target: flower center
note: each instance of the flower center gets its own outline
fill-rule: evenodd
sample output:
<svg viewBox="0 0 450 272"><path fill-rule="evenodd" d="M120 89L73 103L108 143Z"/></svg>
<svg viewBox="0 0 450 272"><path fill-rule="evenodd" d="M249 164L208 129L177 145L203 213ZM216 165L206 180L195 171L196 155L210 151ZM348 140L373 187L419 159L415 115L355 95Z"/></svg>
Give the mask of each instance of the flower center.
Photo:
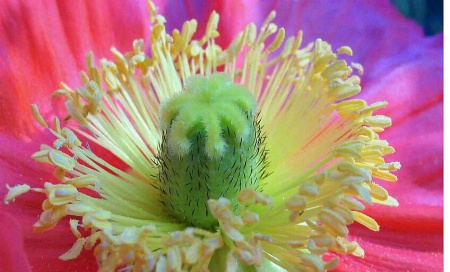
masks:
<svg viewBox="0 0 450 272"><path fill-rule="evenodd" d="M163 134L158 157L159 178L162 183L161 188L163 203L173 217L186 222L196 227L212 229L218 225L217 219L213 217L209 210L207 200L225 197L231 200L233 207L237 207L236 195L244 188L258 189L261 179L265 177L266 153L260 127L256 114L256 103L253 97L243 86L234 84L228 76L217 73L206 77L198 75L193 76L187 79L184 92L161 104L160 117Z"/></svg>

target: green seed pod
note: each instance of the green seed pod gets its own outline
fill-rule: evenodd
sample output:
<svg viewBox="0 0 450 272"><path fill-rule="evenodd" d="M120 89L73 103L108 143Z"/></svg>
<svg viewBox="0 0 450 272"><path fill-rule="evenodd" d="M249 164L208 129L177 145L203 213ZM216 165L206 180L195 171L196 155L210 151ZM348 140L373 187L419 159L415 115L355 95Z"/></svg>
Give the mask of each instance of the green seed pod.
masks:
<svg viewBox="0 0 450 272"><path fill-rule="evenodd" d="M266 155L261 129L256 114L256 103L253 97L243 86L235 84L224 74L214 74L207 77L198 75L188 78L184 92L161 104L160 112L163 135L158 157L159 177L162 184L160 189L162 193L163 203L173 217L180 219L196 227L212 229L218 225L217 221L211 214L207 205L207 200L225 197L232 201L232 205L237 206L236 196L244 188L258 189L261 180L265 177Z"/></svg>

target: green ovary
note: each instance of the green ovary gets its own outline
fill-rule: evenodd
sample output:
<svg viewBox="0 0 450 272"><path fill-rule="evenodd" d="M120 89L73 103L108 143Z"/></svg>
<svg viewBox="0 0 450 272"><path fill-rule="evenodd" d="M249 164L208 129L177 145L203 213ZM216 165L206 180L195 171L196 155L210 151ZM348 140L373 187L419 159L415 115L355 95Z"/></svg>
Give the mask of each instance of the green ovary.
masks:
<svg viewBox="0 0 450 272"><path fill-rule="evenodd" d="M244 188L259 189L260 180L265 176L266 155L259 125L255 117L256 103L251 94L241 86L233 83L225 74L214 74L207 77L198 75L190 77L187 81L183 93L162 104L160 112L163 137L158 158L159 172L159 178L162 184L161 188L163 203L173 217L196 227L208 229L214 229L218 224L217 220L211 215L207 203L208 199L228 198L234 206L237 206L236 196Z"/></svg>

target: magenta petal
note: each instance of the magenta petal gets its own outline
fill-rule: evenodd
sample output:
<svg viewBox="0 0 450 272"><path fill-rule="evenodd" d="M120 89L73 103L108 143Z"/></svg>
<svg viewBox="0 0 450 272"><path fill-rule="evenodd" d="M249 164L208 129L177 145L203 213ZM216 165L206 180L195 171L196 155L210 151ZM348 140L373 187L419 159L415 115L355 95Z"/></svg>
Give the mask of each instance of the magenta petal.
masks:
<svg viewBox="0 0 450 272"><path fill-rule="evenodd" d="M299 30L303 30L305 43L320 38L331 43L334 48L346 45L351 46L356 56L352 59L362 63L369 71L379 59L399 53L407 46L421 39L423 34L421 28L412 21L402 16L388 0L374 1L355 1L347 0L331 3L327 0L281 1L267 1L261 0L252 4L252 8L236 4L236 9L244 10L252 16L242 17L238 12L233 20L228 20L226 24L241 23L241 20L253 21L259 26L272 9L277 11L277 17L274 22L280 27L285 27L287 35L295 35Z"/></svg>
<svg viewBox="0 0 450 272"><path fill-rule="evenodd" d="M443 262L442 243L436 246L436 241L442 240L442 235L432 232L418 232L413 230L407 233L395 231L381 231L375 234L361 227L351 229L356 241L365 249L366 253L365 258L360 258L352 256L341 256L341 261L338 267L335 271L368 271L372 272L397 271L416 271L421 272L434 271L438 272L443 270Z"/></svg>
<svg viewBox="0 0 450 272"><path fill-rule="evenodd" d="M410 202L435 205L442 205L443 157L443 62L442 35L425 39L405 49L403 53L381 60L377 65L377 69L369 76L374 79L364 87L365 91L362 96L370 102L382 99L389 102L388 107L377 112L392 117L393 126L382 133L382 137L387 139L396 149L396 153L388 157L388 159L401 161L403 167L398 173L399 183L387 184L386 187L394 197L398 198L400 202Z"/></svg>
<svg viewBox="0 0 450 272"><path fill-rule="evenodd" d="M31 271L24 249L23 240L23 236L21 232L21 228L17 224L12 216L6 213L0 212L0 266L3 271L18 272L24 272Z"/></svg>
<svg viewBox="0 0 450 272"><path fill-rule="evenodd" d="M398 198L400 203L407 202L405 203L413 202L418 204L431 205L443 205L443 147L442 118L443 115L442 102L425 111L421 112L399 124L386 133L386 137L396 147L396 153L389 158L393 160L401 160L402 164L402 169L398 171L399 182L392 184L386 184L386 187L394 197Z"/></svg>
<svg viewBox="0 0 450 272"><path fill-rule="evenodd" d="M338 267L340 271L409 271L443 271L443 101L442 35L422 40L407 48L402 53L380 60L368 76L371 80L362 96L371 102L384 99L389 102L389 107L378 112L392 117L394 126L381 134L396 148L396 153L386 158L391 161L399 160L402 164L402 169L397 172L399 181L395 183L382 182L383 186L401 203L398 208L381 207L377 205L369 207L365 212L379 222L381 230L377 233L355 227L352 231L352 235L366 251L366 257L362 259L345 256Z"/></svg>
<svg viewBox="0 0 450 272"><path fill-rule="evenodd" d="M247 24L255 20L255 16L258 16L259 6L258 0L245 1L241 0L233 1L213 1L193 0L181 1L183 2L171 1L154 1L158 9L159 13L163 15L167 21L166 26L169 32L176 28L181 29L184 22L191 19L196 19L198 23L197 32L194 38L197 39L201 38L204 33L211 13L215 10L220 16L218 28L220 36L217 40L220 46L224 47L228 46L238 33L242 31Z"/></svg>
<svg viewBox="0 0 450 272"><path fill-rule="evenodd" d="M53 169L50 165L47 167L42 164L37 163L30 157L34 152L38 151L41 143L52 143L52 138L44 136L44 134L36 134L32 141L28 142L24 142L8 136L0 134L0 194L2 198L6 194L7 190L5 186L7 183L11 186L18 184L22 184L26 183L33 187L42 187L45 181L51 179Z"/></svg>

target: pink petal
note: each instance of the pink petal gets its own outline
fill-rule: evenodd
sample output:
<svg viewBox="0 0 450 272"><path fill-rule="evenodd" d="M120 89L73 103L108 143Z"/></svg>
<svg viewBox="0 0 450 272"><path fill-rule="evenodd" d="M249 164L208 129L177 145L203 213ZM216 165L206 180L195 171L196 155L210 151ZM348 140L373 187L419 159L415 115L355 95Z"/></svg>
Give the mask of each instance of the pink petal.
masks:
<svg viewBox="0 0 450 272"><path fill-rule="evenodd" d="M0 132L20 136L25 142L3 135L0 139L0 159L2 167L0 169L0 195L4 196L6 192L5 184L18 184L27 183L36 187L51 178L51 168L36 164L30 157L32 153L39 149L39 143L52 143L46 134L34 135L32 142L25 136L35 129L35 122L29 111L29 104L37 102L44 115L52 109L58 111L54 104L49 106L50 93L56 89L60 80L72 83L77 82L78 71L83 68L85 55L88 51L93 50L97 57L105 56L113 44L120 50L131 49L133 39L147 37L148 28L143 0L138 7L131 2L126 13L121 2L99 1L81 3L77 2L70 6L58 2L36 5L35 3L10 1L4 3L0 12L2 32L0 34L0 89L5 90L0 93ZM15 216L25 238L25 252L33 271L45 271L52 267L52 271L75 271L79 269L83 271L96 270L95 260L91 252L83 253L81 257L73 261L61 261L57 258L70 248L76 240L68 227L68 222L61 222L51 233L39 234L32 233L32 225L37 219L41 211L43 196L33 193L21 197L12 205L0 204L0 209ZM10 250L1 253L1 260L16 262L11 257L24 258L24 252L21 248L22 243L14 244L12 238L20 242L22 235L14 222L6 219L0 221L0 227L12 239L5 239L4 247ZM30 269L12 266L10 271L25 271ZM28 261L20 261L18 265L28 266Z"/></svg>
<svg viewBox="0 0 450 272"><path fill-rule="evenodd" d="M0 11L0 71L0 109L0 133L8 133L19 136L24 136L34 130L33 126L34 120L29 117L29 104L38 103L43 114L59 108L49 102L50 94L57 89L60 81L64 81L72 84L78 81L78 73L84 66L86 53L92 49L98 58L111 54L107 53L113 45L122 50L131 49L133 39L147 37L148 31L145 1L129 2L125 7L122 1L77 1L73 2L57 1L36 2L7 0L2 2L2 7Z"/></svg>
<svg viewBox="0 0 450 272"><path fill-rule="evenodd" d="M75 260L62 261L57 258L68 250L76 240L70 230L68 220L62 220L52 231L44 233L36 233L32 232L32 226L37 220L42 210L41 206L44 196L38 193L30 192L17 198L13 203L6 205L2 201L0 205L0 240L4 240L1 248L9 249L5 251L0 250L0 260L9 265L16 264L6 271L27 271L47 271L50 267L52 271L96 271L97 266L92 252L84 251L80 257ZM33 161L30 156L38 147L40 142L51 142L48 137L38 134L31 143L25 143L4 135L0 135L0 166L0 195L2 199L7 192L6 184L13 185L27 183L34 187L41 187L44 181L53 180L52 173L52 167L46 167Z"/></svg>

